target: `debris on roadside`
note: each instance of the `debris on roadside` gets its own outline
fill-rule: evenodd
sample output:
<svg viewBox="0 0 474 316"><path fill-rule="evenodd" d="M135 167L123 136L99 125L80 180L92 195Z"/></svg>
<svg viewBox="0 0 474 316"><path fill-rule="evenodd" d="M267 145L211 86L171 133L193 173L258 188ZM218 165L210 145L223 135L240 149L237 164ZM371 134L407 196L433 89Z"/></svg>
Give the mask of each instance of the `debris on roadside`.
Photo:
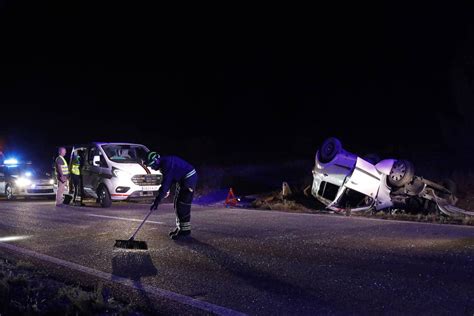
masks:
<svg viewBox="0 0 474 316"><path fill-rule="evenodd" d="M309 198L306 195L305 190L300 190L296 187L291 187L287 182L283 182L281 191L276 191L265 194L259 196L252 202L251 206L258 209L271 210L282 210L313 213L318 212L317 209L321 209L322 205L313 198Z"/></svg>
<svg viewBox="0 0 474 316"><path fill-rule="evenodd" d="M282 190L281 194L283 199L286 199L291 197L293 193L288 183L287 182L283 182L282 185Z"/></svg>
<svg viewBox="0 0 474 316"><path fill-rule="evenodd" d="M282 198L281 192L273 192L269 194L258 198L251 204L254 208L266 210L277 210L300 211L304 210L309 211L311 210L304 207L304 206L292 200Z"/></svg>

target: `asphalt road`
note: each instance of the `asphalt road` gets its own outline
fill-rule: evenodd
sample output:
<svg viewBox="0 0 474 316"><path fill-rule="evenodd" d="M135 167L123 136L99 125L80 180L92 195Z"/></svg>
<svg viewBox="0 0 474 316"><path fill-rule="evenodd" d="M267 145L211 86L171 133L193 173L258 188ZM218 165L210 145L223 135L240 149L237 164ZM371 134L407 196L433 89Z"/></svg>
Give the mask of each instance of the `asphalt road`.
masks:
<svg viewBox="0 0 474 316"><path fill-rule="evenodd" d="M401 222L349 217L206 207L194 207L192 216L193 238L185 242L176 242L169 239L167 233L174 225L174 214L171 205L163 205L139 234L138 239L147 241L150 248L147 252L113 250L114 239L126 239L132 232L140 219L147 213L147 206L133 203L116 205L108 210L95 207L70 207L57 209L49 201L0 201L0 255L16 255L52 270L55 275L84 282L98 282L98 278L107 279L116 293L167 314L232 314L237 312L255 315L371 314L376 313L401 314L474 314L474 227ZM132 288L125 284L129 280Z"/></svg>

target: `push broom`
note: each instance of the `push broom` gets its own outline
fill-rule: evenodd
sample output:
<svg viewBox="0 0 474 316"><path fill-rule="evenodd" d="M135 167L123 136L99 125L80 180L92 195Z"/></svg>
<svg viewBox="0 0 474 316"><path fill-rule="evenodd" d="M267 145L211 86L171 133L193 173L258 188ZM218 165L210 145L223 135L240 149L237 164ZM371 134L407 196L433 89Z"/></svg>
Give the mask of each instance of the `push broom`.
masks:
<svg viewBox="0 0 474 316"><path fill-rule="evenodd" d="M141 241L135 240L135 237L138 232L147 220L153 211L152 208L145 217L144 219L133 234L128 240L116 240L114 247L116 248L131 249L147 250L148 248L147 244L145 241Z"/></svg>

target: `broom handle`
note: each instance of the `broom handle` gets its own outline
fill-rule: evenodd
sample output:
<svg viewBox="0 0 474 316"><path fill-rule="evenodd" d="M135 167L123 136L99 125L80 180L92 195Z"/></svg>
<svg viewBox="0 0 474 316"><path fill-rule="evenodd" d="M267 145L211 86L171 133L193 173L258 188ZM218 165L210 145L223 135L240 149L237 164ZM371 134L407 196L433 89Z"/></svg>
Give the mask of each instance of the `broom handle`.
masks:
<svg viewBox="0 0 474 316"><path fill-rule="evenodd" d="M133 240L138 232L147 220L153 211L154 210L150 210L144 219L138 227L134 233L130 238L130 240Z"/></svg>

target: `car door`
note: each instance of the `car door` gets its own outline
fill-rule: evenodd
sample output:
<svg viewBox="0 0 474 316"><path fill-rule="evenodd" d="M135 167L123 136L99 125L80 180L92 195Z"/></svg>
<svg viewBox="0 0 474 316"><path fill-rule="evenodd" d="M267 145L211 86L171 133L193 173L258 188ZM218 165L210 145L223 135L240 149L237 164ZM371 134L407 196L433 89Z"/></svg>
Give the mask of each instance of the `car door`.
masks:
<svg viewBox="0 0 474 316"><path fill-rule="evenodd" d="M345 185L348 188L352 189L368 196L372 198L376 198L381 182L381 175L373 165L358 157L356 163L354 170L352 174Z"/></svg>

